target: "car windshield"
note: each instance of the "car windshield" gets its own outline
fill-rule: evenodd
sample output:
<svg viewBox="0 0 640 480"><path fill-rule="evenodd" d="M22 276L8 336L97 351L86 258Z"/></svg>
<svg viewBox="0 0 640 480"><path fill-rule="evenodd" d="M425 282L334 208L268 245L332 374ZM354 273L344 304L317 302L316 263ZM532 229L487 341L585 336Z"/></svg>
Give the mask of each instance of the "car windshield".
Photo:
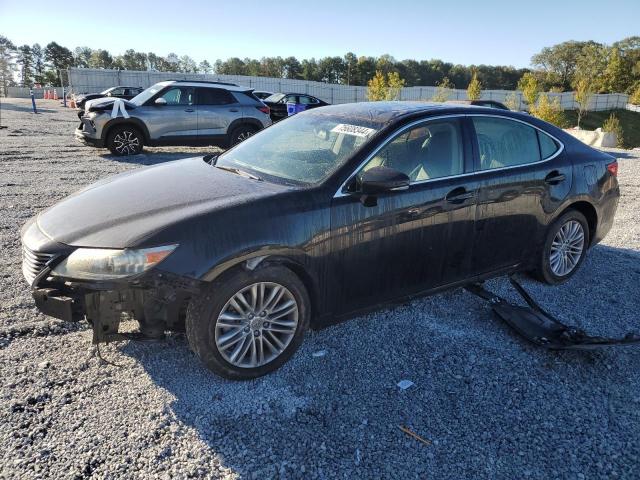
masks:
<svg viewBox="0 0 640 480"><path fill-rule="evenodd" d="M273 94L264 99L266 101L264 102L269 102L276 103L282 99L283 97L284 99L285 94L280 93L277 93Z"/></svg>
<svg viewBox="0 0 640 480"><path fill-rule="evenodd" d="M142 105L146 102L163 88L167 85L162 83L157 83L146 89L140 93L130 100L133 103L138 106Z"/></svg>
<svg viewBox="0 0 640 480"><path fill-rule="evenodd" d="M305 184L315 184L323 181L346 161L346 159L368 142L377 130L342 116L331 116L324 114L309 112L299 114L277 123L244 141L232 149L219 156L216 166L243 170L258 176L266 175L280 179L288 183Z"/></svg>

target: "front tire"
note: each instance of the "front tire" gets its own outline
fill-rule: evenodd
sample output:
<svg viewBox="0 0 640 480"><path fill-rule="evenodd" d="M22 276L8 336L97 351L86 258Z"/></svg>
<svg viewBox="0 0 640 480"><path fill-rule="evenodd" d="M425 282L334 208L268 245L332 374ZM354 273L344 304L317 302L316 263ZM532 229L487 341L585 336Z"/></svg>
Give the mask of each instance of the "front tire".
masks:
<svg viewBox="0 0 640 480"><path fill-rule="evenodd" d="M557 285L565 282L578 270L584 260L590 240L588 224L583 214L575 210L570 210L554 221L548 230L543 250L539 258L539 263L534 273L535 277L544 282L551 285Z"/></svg>
<svg viewBox="0 0 640 480"><path fill-rule="evenodd" d="M301 344L310 319L310 304L308 294L303 284L295 274L287 268L276 265L265 265L252 271L238 270L215 281L198 296L192 299L187 310L186 323L186 332L190 347L210 370L225 378L240 380L256 378L276 370L292 356Z"/></svg>
<svg viewBox="0 0 640 480"><path fill-rule="evenodd" d="M143 135L134 127L125 125L123 126L116 126L109 132L106 145L113 154L118 156L135 155L141 153L143 146Z"/></svg>
<svg viewBox="0 0 640 480"><path fill-rule="evenodd" d="M248 125L243 125L234 129L229 136L228 145L230 147L237 145L251 136L256 133L257 129L255 127Z"/></svg>

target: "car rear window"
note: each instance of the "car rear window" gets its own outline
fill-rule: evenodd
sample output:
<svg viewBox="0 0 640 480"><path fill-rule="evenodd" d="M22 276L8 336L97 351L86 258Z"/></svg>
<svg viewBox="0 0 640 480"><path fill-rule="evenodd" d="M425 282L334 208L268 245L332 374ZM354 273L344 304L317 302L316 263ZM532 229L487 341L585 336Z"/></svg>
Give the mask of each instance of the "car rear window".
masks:
<svg viewBox="0 0 640 480"><path fill-rule="evenodd" d="M197 88L197 101L198 105L226 105L236 103L236 101L229 91L221 89L213 88Z"/></svg>

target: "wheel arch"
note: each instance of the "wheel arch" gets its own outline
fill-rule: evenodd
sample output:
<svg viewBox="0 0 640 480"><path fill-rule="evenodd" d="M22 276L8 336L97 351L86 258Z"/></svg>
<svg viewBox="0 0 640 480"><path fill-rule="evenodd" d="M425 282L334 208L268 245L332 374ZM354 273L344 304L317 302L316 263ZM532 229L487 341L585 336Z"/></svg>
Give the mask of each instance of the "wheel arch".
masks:
<svg viewBox="0 0 640 480"><path fill-rule="evenodd" d="M101 139L102 137L102 141L106 143L108 136L114 127L121 126L125 126L129 125L134 127L142 133L145 144L149 144L150 135L146 126L141 120L132 117L126 118L120 118L122 117L110 120L103 129Z"/></svg>
<svg viewBox="0 0 640 480"><path fill-rule="evenodd" d="M559 218L570 210L575 210L583 214L587 221L589 229L589 241L590 247L593 243L593 239L595 238L598 224L598 214L594 205L584 200L576 201L566 206L559 214L556 218Z"/></svg>
<svg viewBox="0 0 640 480"><path fill-rule="evenodd" d="M311 305L310 304L311 316L311 325L319 312L319 285L316 276L308 265L304 261L304 253L294 249L277 249L277 251L266 252L262 250L252 252L248 254L236 256L217 265L208 271L201 279L207 282L212 282L234 274L235 272L245 270L256 270L262 266L273 265L283 266L294 273L302 283L307 291Z"/></svg>

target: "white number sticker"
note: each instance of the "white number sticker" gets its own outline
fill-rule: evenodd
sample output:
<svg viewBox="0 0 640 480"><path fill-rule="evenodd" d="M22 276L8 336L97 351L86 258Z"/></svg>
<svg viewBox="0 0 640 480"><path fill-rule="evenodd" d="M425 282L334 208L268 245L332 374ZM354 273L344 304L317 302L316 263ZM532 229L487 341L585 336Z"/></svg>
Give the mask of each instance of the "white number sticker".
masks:
<svg viewBox="0 0 640 480"><path fill-rule="evenodd" d="M370 128L359 126L347 124L338 124L330 131L340 134L340 133L360 137L367 137L371 135L377 131Z"/></svg>

